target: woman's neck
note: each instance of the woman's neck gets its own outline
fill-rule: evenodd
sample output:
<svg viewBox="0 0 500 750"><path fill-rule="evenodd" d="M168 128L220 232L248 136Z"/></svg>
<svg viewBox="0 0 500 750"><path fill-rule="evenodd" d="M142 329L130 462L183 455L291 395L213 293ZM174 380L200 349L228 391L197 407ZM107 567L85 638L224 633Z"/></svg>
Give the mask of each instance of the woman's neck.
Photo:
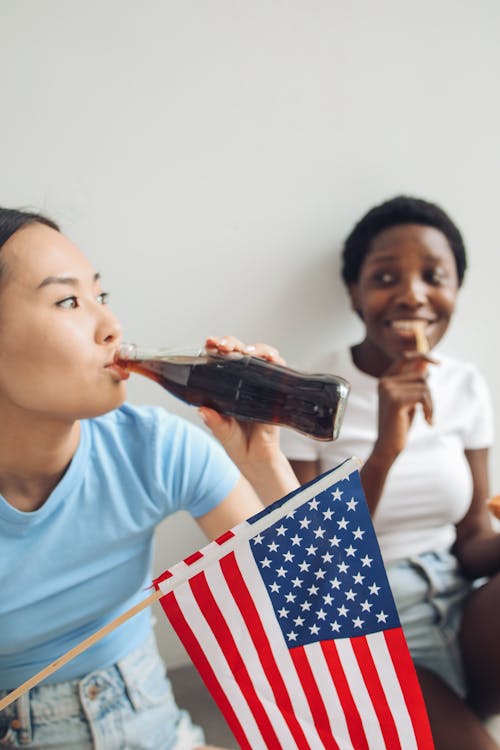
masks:
<svg viewBox="0 0 500 750"><path fill-rule="evenodd" d="M391 364L391 360L379 349L372 344L368 339L364 339L361 343L351 347L351 354L353 362L358 369L367 374L377 378L380 378Z"/></svg>
<svg viewBox="0 0 500 750"><path fill-rule="evenodd" d="M78 447L80 436L80 423L75 421L71 423L49 423L45 421L33 421L28 425L17 419L14 425L8 419L4 420L2 414L2 428L0 436L0 493L13 507L26 512L34 511L43 505L66 471Z"/></svg>

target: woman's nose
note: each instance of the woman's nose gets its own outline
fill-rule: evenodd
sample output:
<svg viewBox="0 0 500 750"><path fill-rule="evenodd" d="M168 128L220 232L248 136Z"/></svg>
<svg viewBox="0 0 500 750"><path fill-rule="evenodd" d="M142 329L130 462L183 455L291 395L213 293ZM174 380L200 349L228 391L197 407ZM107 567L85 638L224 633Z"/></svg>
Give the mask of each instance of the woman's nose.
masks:
<svg viewBox="0 0 500 750"><path fill-rule="evenodd" d="M424 304L427 299L427 286L421 278L417 277L410 277L403 280L402 281L397 290L397 300L399 304L415 307Z"/></svg>
<svg viewBox="0 0 500 750"><path fill-rule="evenodd" d="M96 340L100 343L110 343L121 337L121 326L117 318L110 308L101 305L100 310L100 317L96 329Z"/></svg>

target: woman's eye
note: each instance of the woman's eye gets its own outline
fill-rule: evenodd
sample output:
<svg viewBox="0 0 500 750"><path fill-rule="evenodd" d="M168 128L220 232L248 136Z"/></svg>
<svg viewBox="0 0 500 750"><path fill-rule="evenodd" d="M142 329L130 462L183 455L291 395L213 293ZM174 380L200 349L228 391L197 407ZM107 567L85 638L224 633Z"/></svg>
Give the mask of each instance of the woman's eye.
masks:
<svg viewBox="0 0 500 750"><path fill-rule="evenodd" d="M58 301L55 305L64 309L73 309L79 307L78 298L75 296L70 296Z"/></svg>
<svg viewBox="0 0 500 750"><path fill-rule="evenodd" d="M382 286L387 286L394 282L395 277L393 273L387 272L379 272L374 277L374 281L378 284Z"/></svg>
<svg viewBox="0 0 500 750"><path fill-rule="evenodd" d="M106 305L108 303L110 294L107 292L103 292L98 295L97 294L97 299L98 303L102 305Z"/></svg>
<svg viewBox="0 0 500 750"><path fill-rule="evenodd" d="M435 269L431 269L425 274L425 278L426 282L435 285L441 284L445 281L447 277L447 272L440 268Z"/></svg>

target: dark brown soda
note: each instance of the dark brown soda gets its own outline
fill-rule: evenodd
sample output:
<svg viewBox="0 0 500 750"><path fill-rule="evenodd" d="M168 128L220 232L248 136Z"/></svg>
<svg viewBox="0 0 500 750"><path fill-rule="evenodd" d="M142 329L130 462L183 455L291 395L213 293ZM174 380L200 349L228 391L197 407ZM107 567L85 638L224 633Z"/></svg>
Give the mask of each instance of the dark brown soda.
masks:
<svg viewBox="0 0 500 750"><path fill-rule="evenodd" d="M328 374L306 374L255 357L236 355L207 354L199 356L158 355L147 358L118 358L117 363L128 370L145 376L157 382L172 394L190 405L206 406L239 419L287 426L319 440L334 440L338 435L350 386L344 379Z"/></svg>

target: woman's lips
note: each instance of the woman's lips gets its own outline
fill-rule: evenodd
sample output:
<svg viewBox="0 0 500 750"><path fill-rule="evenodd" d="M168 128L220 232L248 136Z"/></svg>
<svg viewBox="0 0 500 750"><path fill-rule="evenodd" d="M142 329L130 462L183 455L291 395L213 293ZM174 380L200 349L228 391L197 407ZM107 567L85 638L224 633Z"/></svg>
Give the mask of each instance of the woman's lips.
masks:
<svg viewBox="0 0 500 750"><path fill-rule="evenodd" d="M121 381L127 380L130 376L130 372L125 369L115 362L114 362L106 366L106 368L114 373L118 378Z"/></svg>
<svg viewBox="0 0 500 750"><path fill-rule="evenodd" d="M416 326L421 326L426 324L422 321L410 320L396 320L391 322L391 326L398 336L402 337L402 338L415 340L416 332Z"/></svg>
<svg viewBox="0 0 500 750"><path fill-rule="evenodd" d="M432 325L433 321L421 319L399 319L386 322L396 339L403 344L417 346L417 340L423 336L428 340L428 328Z"/></svg>

